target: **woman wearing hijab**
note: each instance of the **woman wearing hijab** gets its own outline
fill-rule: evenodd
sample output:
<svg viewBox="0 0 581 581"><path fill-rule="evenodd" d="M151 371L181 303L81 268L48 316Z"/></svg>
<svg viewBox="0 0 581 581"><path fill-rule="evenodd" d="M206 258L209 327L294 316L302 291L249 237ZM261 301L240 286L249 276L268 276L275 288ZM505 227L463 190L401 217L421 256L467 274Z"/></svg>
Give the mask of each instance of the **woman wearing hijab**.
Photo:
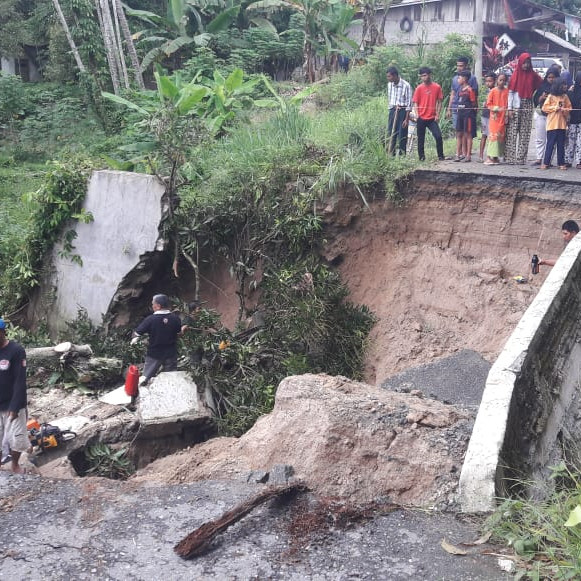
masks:
<svg viewBox="0 0 581 581"><path fill-rule="evenodd" d="M533 164L535 166L540 166L543 161L547 138L546 133L546 124L547 114L542 111L542 107L551 90L551 85L555 78L559 77L561 71L556 67L552 67L547 70L542 84L533 95L535 136L536 160Z"/></svg>
<svg viewBox="0 0 581 581"><path fill-rule="evenodd" d="M533 69L530 54L525 52L519 56L517 66L509 82L508 111L508 121L506 143L506 152L505 161L510 164L524 164L526 160L532 126L533 108L533 96L536 90L541 86L543 79Z"/></svg>
<svg viewBox="0 0 581 581"><path fill-rule="evenodd" d="M576 169L581 169L581 72L578 72L575 77L575 81L573 87L568 91L568 95L571 102L572 108L569 119L569 125L567 129L567 137L565 153L565 162L569 165L575 165Z"/></svg>

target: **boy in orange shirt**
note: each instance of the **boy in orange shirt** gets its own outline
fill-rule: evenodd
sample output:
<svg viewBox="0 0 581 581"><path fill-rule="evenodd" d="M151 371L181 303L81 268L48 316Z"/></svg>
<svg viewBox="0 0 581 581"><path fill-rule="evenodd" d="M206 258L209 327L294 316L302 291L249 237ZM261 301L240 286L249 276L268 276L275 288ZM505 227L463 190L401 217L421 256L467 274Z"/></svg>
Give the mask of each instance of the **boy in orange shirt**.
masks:
<svg viewBox="0 0 581 581"><path fill-rule="evenodd" d="M551 90L542 107L543 112L547 113L547 119L546 123L547 133L547 141L543 163L539 169L547 169L549 168L554 149L556 144L557 150L558 169L562 170L566 170L565 157L565 139L569 113L572 108L571 103L566 93L568 88L561 78L557 77L553 82L551 86Z"/></svg>
<svg viewBox="0 0 581 581"><path fill-rule="evenodd" d="M431 69L428 67L421 67L419 73L422 83L415 90L412 99L413 112L417 120L417 124L418 154L421 161L425 160L424 144L426 128L431 132L436 142L437 155L441 162L445 159L443 151L443 141L441 131L438 124L438 119L440 114L443 98L443 93L440 85L431 81Z"/></svg>

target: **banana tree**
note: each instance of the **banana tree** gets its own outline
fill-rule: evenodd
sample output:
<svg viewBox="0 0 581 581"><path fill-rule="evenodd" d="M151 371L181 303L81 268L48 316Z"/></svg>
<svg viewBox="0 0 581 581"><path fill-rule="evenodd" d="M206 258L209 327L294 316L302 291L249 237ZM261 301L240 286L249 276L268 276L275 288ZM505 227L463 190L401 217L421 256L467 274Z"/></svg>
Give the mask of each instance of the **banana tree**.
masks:
<svg viewBox="0 0 581 581"><path fill-rule="evenodd" d="M150 45L155 44L144 57L141 64L141 70L144 71L153 63L173 56L182 48L189 45L206 46L211 38L211 34L228 27L236 19L239 10L238 6L223 11L208 22L204 23L203 12L206 4L202 5L194 0L168 0L166 18L152 12L142 10L126 9L127 14L136 18L147 24L149 28L143 30L135 35L140 44Z"/></svg>
<svg viewBox="0 0 581 581"><path fill-rule="evenodd" d="M336 44L335 37L340 38L344 42L350 43L344 34L334 31L339 29L344 32L352 20L355 13L353 7L346 5L344 0L259 0L248 7L248 10L259 11L271 11L284 7L288 7L302 14L304 19L303 69L306 77L310 82L314 82L316 69L316 56L323 46L327 45L329 50Z"/></svg>

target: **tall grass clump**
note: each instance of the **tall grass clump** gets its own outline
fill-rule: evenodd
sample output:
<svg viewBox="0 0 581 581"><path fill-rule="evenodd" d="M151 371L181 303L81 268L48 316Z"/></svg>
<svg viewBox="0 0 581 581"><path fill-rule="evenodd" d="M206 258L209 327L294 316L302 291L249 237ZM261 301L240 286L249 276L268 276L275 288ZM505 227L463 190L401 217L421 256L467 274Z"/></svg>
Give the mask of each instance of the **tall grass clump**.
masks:
<svg viewBox="0 0 581 581"><path fill-rule="evenodd" d="M361 196L373 198L376 192L380 192L395 195L395 181L411 171L417 166L418 161L411 156L405 157L394 157L387 154L387 103L385 97L376 97L355 108L344 108L339 115L335 112L323 113L314 120L311 132L311 137L316 147L324 149L327 153L327 159L317 183L317 190L322 196L327 192L335 192L341 187L352 185Z"/></svg>
<svg viewBox="0 0 581 581"><path fill-rule="evenodd" d="M581 478L578 470L567 468L564 463L552 469L551 478L554 482L554 492L544 500L540 501L523 498L505 499L487 521L486 526L493 534L493 538L509 545L514 551L518 571L514 579L534 579L568 580L581 578Z"/></svg>
<svg viewBox="0 0 581 581"><path fill-rule="evenodd" d="M374 322L373 316L366 307L349 303L347 290L337 273L320 258L319 250L323 240L323 225L318 206L320 199L333 192L321 185L321 176L328 181L330 160L336 160L350 169L335 174L336 190L343 185L370 182L368 175L380 175L360 152L370 150L374 139L378 150L383 148L379 133L369 127L353 149L349 149L349 132L346 127L325 129L327 137L316 141L314 125L320 122L290 107L256 128L238 127L216 144L202 151L187 167L191 183L180 191L182 203L177 213L174 233L178 246L191 257L212 260L218 255L225 261L236 282L239 301L239 322L256 313L263 322L251 335L221 330L220 339L223 349L216 349L215 342L205 347L206 359L192 365L193 376L213 391L222 416L221 426L224 433L239 435L261 414L271 410L277 385L288 373L323 372L360 378L367 336ZM245 302L249 289L260 289L252 306ZM366 116L371 118L373 110L356 118L362 134Z"/></svg>

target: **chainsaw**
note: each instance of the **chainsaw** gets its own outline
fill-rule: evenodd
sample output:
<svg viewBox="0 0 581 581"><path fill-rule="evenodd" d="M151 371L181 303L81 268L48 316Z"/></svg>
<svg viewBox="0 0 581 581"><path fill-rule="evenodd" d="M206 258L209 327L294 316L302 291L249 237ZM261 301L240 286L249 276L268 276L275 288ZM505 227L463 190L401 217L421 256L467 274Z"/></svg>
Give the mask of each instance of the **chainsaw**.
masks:
<svg viewBox="0 0 581 581"><path fill-rule="evenodd" d="M55 448L67 441L74 439L76 437L76 433L69 430L62 430L56 426L46 423L40 424L35 420L30 420L27 424L28 434L29 440L32 446L38 448L42 451L52 448Z"/></svg>

